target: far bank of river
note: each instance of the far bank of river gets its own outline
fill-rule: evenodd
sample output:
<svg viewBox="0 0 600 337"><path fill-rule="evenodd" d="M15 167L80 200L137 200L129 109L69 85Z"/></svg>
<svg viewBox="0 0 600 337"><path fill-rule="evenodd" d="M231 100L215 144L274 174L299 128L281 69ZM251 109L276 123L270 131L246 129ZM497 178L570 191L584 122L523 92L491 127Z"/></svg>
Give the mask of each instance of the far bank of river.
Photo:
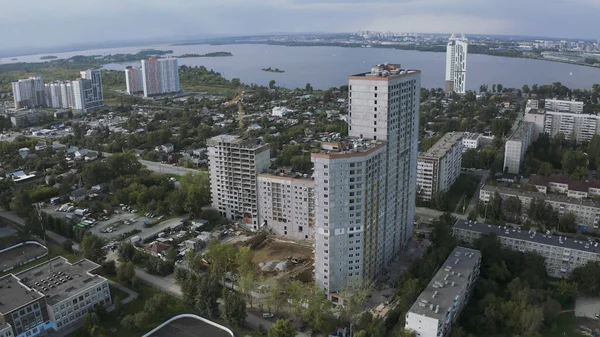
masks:
<svg viewBox="0 0 600 337"><path fill-rule="evenodd" d="M270 45L238 44L234 45L197 45L177 46L161 45L105 49L53 54L59 58L67 58L76 55L102 55L122 53L136 53L143 49L172 49L174 55L191 54L204 54L222 51L232 53L234 56L222 57L183 58L179 60L179 65L203 66L221 73L228 78L239 78L245 83L254 83L266 85L273 79L277 85L289 88L304 87L309 82L316 90L347 84L349 75L369 71L372 65L385 62L398 63L407 68L421 70L421 87L443 87L445 72L445 53L372 48L314 47L291 47ZM506 87L520 87L524 84L550 84L554 82L560 82L571 88L589 88L595 83L600 83L600 68L595 68L540 60L502 57L475 54L469 55L467 69L467 89L478 90L481 84L502 84ZM139 66L139 62L105 65L104 69L122 70L128 65ZM40 55L16 56L20 62L39 62ZM279 69L285 69L284 73L265 72L261 69L271 67L275 63ZM16 62L3 59L0 63L5 62Z"/></svg>

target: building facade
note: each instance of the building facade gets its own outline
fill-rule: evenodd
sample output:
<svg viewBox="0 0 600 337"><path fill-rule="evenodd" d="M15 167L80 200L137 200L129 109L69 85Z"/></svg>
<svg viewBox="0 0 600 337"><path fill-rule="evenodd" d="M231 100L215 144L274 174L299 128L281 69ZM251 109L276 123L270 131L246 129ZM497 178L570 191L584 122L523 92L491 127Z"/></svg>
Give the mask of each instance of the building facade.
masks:
<svg viewBox="0 0 600 337"><path fill-rule="evenodd" d="M144 88L143 82L144 84L143 74L141 68L128 67L125 69L126 81L126 89L128 94L132 95L136 93L143 92Z"/></svg>
<svg viewBox="0 0 600 337"><path fill-rule="evenodd" d="M454 249L425 289L419 296L406 315L405 328L416 332L416 336L425 337L444 337L450 335L452 324L455 323L467 303L479 274L481 259L480 251L459 246Z"/></svg>
<svg viewBox="0 0 600 337"><path fill-rule="evenodd" d="M270 149L268 144L261 144L255 140L247 139L232 135L220 135L207 140L210 175L212 204L222 216L233 221L240 221L253 229L258 229L259 225L257 186L257 174L262 173L270 166Z"/></svg>
<svg viewBox="0 0 600 337"><path fill-rule="evenodd" d="M271 173L259 174L257 179L258 187L259 219L260 226L265 226L281 236L294 238L300 240L314 240L315 218L315 184L313 178L310 176L280 170L279 173Z"/></svg>
<svg viewBox="0 0 600 337"><path fill-rule="evenodd" d="M510 197L516 197L521 201L522 207L522 216L526 215L530 205L533 200L542 200L561 216L567 213L571 213L575 215L578 226L583 231L599 228L600 216L600 203L594 199L574 198L565 195L553 193L544 194L546 193L528 191L512 188L484 185L480 191L480 201L486 204L492 199L496 191L499 193L500 197L504 200Z"/></svg>
<svg viewBox="0 0 600 337"><path fill-rule="evenodd" d="M579 101L569 101L563 100L547 99L544 106L547 111L564 112L568 112L576 114L583 114L584 103Z"/></svg>
<svg viewBox="0 0 600 337"><path fill-rule="evenodd" d="M463 153L465 152L469 149L476 149L480 146L480 142L481 134L477 133L473 133L465 132L463 136Z"/></svg>
<svg viewBox="0 0 600 337"><path fill-rule="evenodd" d="M425 201L430 201L436 194L446 192L456 180L460 174L461 170L463 147L463 133L459 132L448 132L426 152L419 154L417 166L417 197Z"/></svg>
<svg viewBox="0 0 600 337"><path fill-rule="evenodd" d="M545 114L544 129L545 133L553 137L561 133L565 136L566 139L574 139L579 142L584 141L589 141L596 134L600 134L600 116L589 114L582 114L567 112L563 112L547 110Z"/></svg>
<svg viewBox="0 0 600 337"><path fill-rule="evenodd" d="M142 69L142 81L144 96L149 97L164 94L181 92L178 68L178 58L169 58L163 59L149 58L151 59L141 61Z"/></svg>
<svg viewBox="0 0 600 337"><path fill-rule="evenodd" d="M98 110L104 106L103 93L102 78L100 69L88 69L80 72L82 78L90 81L90 85L91 87L88 92L85 93L85 111Z"/></svg>
<svg viewBox="0 0 600 337"><path fill-rule="evenodd" d="M46 107L46 90L43 79L40 77L31 77L27 79L21 79L16 82L12 82L12 87L15 109L42 107Z"/></svg>
<svg viewBox="0 0 600 337"><path fill-rule="evenodd" d="M534 126L532 123L521 121L513 133L508 138L505 145L504 166L504 171L513 174L518 174L525 157L526 152L528 148L534 140Z"/></svg>
<svg viewBox="0 0 600 337"><path fill-rule="evenodd" d="M468 48L468 40L464 36L461 38L457 38L453 33L447 45L446 60L446 74L445 78L446 82L445 87L445 92L454 92L462 94L466 93L467 56Z"/></svg>
<svg viewBox="0 0 600 337"><path fill-rule="evenodd" d="M453 235L460 241L471 244L483 235L493 233L496 235L500 243L503 248L521 252L531 252L536 253L544 257L548 275L561 278L566 277L576 268L583 266L591 261L600 261L600 248L597 243L592 238L576 239L558 236L547 233L539 233L506 227L491 225L479 222L459 219L453 227Z"/></svg>
<svg viewBox="0 0 600 337"><path fill-rule="evenodd" d="M316 238L316 264L315 271L317 284L330 293L338 292L353 279L374 278L403 250L412 235L415 205L419 107L420 103L420 71L405 69L397 64L379 64L372 67L371 71L349 76L349 139L331 144L324 143L322 152L312 154L314 168L317 223ZM334 193L327 193L331 189Z"/></svg>
<svg viewBox="0 0 600 337"><path fill-rule="evenodd" d="M46 99L46 106L53 108L62 108L62 102L61 83L57 81L57 82L46 83L45 85L46 95L45 93Z"/></svg>

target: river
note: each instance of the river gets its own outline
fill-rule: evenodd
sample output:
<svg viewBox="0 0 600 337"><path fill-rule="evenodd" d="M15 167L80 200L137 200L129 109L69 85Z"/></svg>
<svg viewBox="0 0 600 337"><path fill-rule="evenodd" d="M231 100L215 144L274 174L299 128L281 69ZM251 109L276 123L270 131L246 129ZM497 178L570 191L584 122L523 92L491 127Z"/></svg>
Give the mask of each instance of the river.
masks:
<svg viewBox="0 0 600 337"><path fill-rule="evenodd" d="M219 51L231 52L234 56L228 57L202 58L184 58L179 60L180 65L198 66L202 65L219 72L228 78L239 78L245 83L268 84L270 80L275 80L278 86L290 88L303 87L309 82L314 88L321 89L347 84L349 75L370 70L371 65L385 62L400 63L403 67L422 70L422 87L444 87L445 65L445 54L441 53L372 48L312 47L294 47L247 44L245 45L221 45L217 46L203 45L175 46L162 45L93 50L51 54L61 58L66 58L76 55L103 55L121 53L136 53L140 50L149 48L174 50L174 55L189 53L202 54ZM554 82L561 82L569 88L589 88L595 83L600 83L600 68L595 68L540 60L511 58L472 54L468 56L467 77L467 88L473 90L478 90L481 84L501 83L505 87L520 87L524 84L550 84ZM13 61L9 58L0 59L0 64L14 62L40 62L40 57L47 54L39 55L17 56L18 61ZM140 66L138 61L124 64L107 64L104 69L121 70L128 65ZM284 73L265 72L260 69L269 67L283 69Z"/></svg>

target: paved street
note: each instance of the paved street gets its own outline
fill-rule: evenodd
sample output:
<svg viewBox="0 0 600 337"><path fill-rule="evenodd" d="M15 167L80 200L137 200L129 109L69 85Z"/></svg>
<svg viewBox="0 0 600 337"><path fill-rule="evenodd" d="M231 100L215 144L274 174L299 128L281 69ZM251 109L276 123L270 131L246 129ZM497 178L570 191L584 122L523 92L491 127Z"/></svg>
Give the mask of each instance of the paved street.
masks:
<svg viewBox="0 0 600 337"><path fill-rule="evenodd" d="M473 210L474 210L478 203L480 195L480 190L481 188L486 182L489 177L490 171L486 170L478 170L480 171L471 172L467 172L468 174L472 174L481 176L480 182L478 187L477 187L476 191L471 200L466 212L464 213L467 215Z"/></svg>
<svg viewBox="0 0 600 337"><path fill-rule="evenodd" d="M177 166L173 166L173 165L150 161L144 160L138 158L139 162L146 166L150 170L156 172L167 174L184 175L190 172L195 173L199 172L198 170ZM112 155L112 153L103 152L103 157L107 157Z"/></svg>

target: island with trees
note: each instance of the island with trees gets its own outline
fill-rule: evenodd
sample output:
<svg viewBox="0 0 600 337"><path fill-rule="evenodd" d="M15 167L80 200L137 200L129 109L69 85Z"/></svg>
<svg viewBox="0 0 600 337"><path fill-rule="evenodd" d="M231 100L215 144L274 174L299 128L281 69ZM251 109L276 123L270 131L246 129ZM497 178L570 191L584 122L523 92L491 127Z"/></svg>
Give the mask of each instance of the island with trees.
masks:
<svg viewBox="0 0 600 337"><path fill-rule="evenodd" d="M205 57L225 57L232 56L234 55L230 52L218 51L220 52L214 52L203 54L189 53L178 56L180 58L186 58Z"/></svg>
<svg viewBox="0 0 600 337"><path fill-rule="evenodd" d="M47 55L45 56L41 56L40 59L43 60L48 60L57 59L58 57L54 55Z"/></svg>
<svg viewBox="0 0 600 337"><path fill-rule="evenodd" d="M274 68L268 67L270 68L263 68L260 70L267 72L282 73L286 72L285 71L278 68Z"/></svg>

